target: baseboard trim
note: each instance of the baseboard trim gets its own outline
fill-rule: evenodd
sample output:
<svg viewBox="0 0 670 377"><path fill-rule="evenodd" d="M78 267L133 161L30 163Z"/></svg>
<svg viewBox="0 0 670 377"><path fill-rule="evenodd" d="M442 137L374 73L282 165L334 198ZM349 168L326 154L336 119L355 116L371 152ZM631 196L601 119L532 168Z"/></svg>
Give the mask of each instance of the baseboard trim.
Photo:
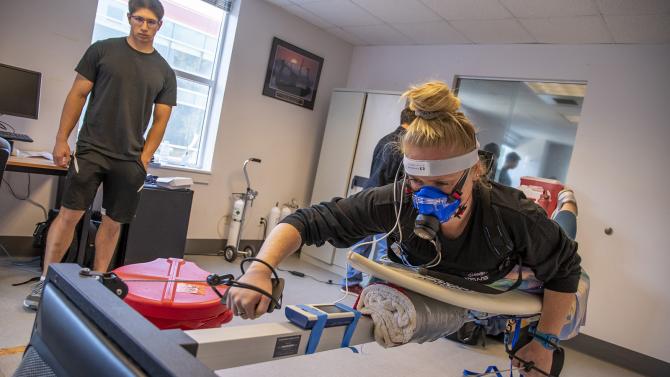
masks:
<svg viewBox="0 0 670 377"><path fill-rule="evenodd" d="M608 362L646 376L670 376L670 363L640 353L590 336L585 334L580 334L574 338L561 343L569 348Z"/></svg>
<svg viewBox="0 0 670 377"><path fill-rule="evenodd" d="M11 257L33 257L41 255L41 249L33 248L33 236L0 236L0 243L9 253ZM6 256L6 254L0 250L0 256Z"/></svg>

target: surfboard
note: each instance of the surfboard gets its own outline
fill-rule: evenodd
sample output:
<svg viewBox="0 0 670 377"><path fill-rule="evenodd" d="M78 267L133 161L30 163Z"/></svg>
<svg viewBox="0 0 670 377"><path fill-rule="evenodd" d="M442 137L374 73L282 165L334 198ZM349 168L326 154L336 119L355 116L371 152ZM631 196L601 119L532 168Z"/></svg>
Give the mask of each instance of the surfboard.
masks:
<svg viewBox="0 0 670 377"><path fill-rule="evenodd" d="M348 260L351 265L358 270L401 287L449 304L489 314L518 315L533 315L541 312L542 302L540 296L516 290L495 295L471 291L431 277L421 275L414 271L401 265L377 263L356 253L348 251Z"/></svg>

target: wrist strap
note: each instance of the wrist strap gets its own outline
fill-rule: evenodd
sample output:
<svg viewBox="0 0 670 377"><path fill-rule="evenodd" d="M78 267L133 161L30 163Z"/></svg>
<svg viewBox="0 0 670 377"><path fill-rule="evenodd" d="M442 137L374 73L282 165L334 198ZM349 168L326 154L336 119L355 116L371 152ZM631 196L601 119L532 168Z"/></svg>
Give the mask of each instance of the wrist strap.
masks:
<svg viewBox="0 0 670 377"><path fill-rule="evenodd" d="M534 340L539 342L545 349L551 350L555 350L559 348L560 340L557 335L552 334L544 333L538 330L536 326L529 327L529 332L533 337Z"/></svg>

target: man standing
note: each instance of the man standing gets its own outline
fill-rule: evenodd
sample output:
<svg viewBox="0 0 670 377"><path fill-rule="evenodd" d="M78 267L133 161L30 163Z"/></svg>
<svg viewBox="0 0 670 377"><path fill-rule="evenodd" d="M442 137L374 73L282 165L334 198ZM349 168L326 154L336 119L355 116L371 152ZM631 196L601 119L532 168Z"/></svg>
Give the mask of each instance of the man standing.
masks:
<svg viewBox="0 0 670 377"><path fill-rule="evenodd" d="M521 158L516 152L511 152L506 155L504 164L502 168L498 177L498 182L504 185L511 186L512 185L511 178L507 170L512 170L517 167Z"/></svg>
<svg viewBox="0 0 670 377"><path fill-rule="evenodd" d="M402 177L401 172L398 172L403 160L403 155L398 144L402 135L416 117L415 113L407 107L401 112L400 121L400 125L396 130L380 139L375 148L373 154L370 176L365 186L366 188L378 187L393 183L397 173L398 177ZM342 279L341 286L341 290L350 292L354 294L359 294L363 290L361 285L363 278L362 273L349 265L346 272L346 279ZM373 245L369 244L360 245L381 238L384 234L368 237L359 242L360 246L354 246L353 251L368 258ZM375 259L378 259L386 255L386 239L377 242Z"/></svg>
<svg viewBox="0 0 670 377"><path fill-rule="evenodd" d="M96 234L94 269L101 272L107 270L116 247L122 223L128 223L134 218L149 161L161 142L173 107L176 103L177 86L175 73L153 46L155 36L162 24L164 9L159 0L130 0L128 18L130 32L128 36L99 41L90 46L75 69L77 75L64 105L53 153L55 164L65 167L69 165L62 205L49 230L42 277L24 301L25 307L34 309L38 307L45 275L49 264L60 261L69 247L74 235L75 228L85 211L91 204L101 183L104 188L102 222ZM67 140L78 121L89 93L89 103L77 141L76 152L72 156ZM153 123L145 141L144 136L153 110Z"/></svg>

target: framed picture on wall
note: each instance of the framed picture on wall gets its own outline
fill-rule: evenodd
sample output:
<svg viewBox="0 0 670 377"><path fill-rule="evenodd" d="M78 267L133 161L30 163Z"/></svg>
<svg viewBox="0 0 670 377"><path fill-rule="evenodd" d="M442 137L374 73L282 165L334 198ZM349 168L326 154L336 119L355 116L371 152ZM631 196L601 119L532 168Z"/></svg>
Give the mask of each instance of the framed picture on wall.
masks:
<svg viewBox="0 0 670 377"><path fill-rule="evenodd" d="M313 109L324 59L318 56L275 37L273 40L262 94L306 108Z"/></svg>

